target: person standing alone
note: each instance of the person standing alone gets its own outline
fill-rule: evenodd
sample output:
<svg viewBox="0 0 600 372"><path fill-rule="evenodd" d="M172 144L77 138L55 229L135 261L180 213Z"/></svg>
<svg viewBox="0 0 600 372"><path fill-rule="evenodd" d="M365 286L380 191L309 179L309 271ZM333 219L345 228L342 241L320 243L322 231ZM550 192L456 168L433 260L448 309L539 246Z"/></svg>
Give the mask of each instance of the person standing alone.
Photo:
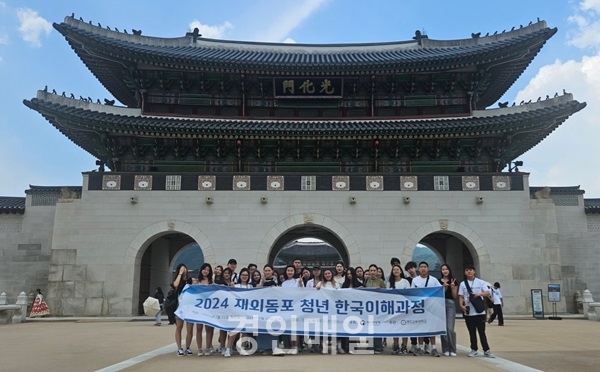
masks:
<svg viewBox="0 0 600 372"><path fill-rule="evenodd" d="M493 312L491 316L488 321L489 325L494 321L497 316L498 318L498 326L504 326L503 311L503 298L500 289L500 282L495 282L491 290L492 294L493 306Z"/></svg>

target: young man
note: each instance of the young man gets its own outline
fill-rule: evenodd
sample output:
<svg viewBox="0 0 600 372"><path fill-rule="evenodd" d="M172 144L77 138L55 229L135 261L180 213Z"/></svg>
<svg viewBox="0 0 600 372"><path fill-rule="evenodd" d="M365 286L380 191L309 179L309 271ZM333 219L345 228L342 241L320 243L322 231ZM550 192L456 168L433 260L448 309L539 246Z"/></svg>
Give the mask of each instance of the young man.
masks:
<svg viewBox="0 0 600 372"><path fill-rule="evenodd" d="M233 283L236 283L238 278L238 274L235 271L237 267L237 261L233 258L228 261L227 266L230 270L231 268L231 279Z"/></svg>
<svg viewBox="0 0 600 372"><path fill-rule="evenodd" d="M470 296L483 298L490 295L490 290L483 280L475 277L475 267L471 264L467 264L464 268L465 280L461 282L458 291L460 307L463 313L470 337L470 346L471 350L468 356L473 357L478 356L477 335L478 332L485 357L496 358L491 352L487 340L485 329L485 308L482 312L477 312L469 300ZM467 288L465 281L470 286L470 292Z"/></svg>
<svg viewBox="0 0 600 372"><path fill-rule="evenodd" d="M416 262L412 261L408 261L405 266L405 275L407 280L412 284L412 280L417 276L416 272L417 266ZM417 337L410 337L411 343L411 349L407 351L407 346L404 340L403 341L399 355L405 355L411 353L416 356L417 346Z"/></svg>
<svg viewBox="0 0 600 372"><path fill-rule="evenodd" d="M302 260L299 258L295 258L293 261L294 270L295 270L294 278L300 278L302 274Z"/></svg>
<svg viewBox="0 0 600 372"><path fill-rule="evenodd" d="M258 270L257 269L257 265L253 263L249 263L251 264L248 264L249 278L249 284L253 284L252 282L252 278L254 271Z"/></svg>
<svg viewBox="0 0 600 372"><path fill-rule="evenodd" d="M413 277L411 284L411 288L426 288L441 287L439 280L433 277L429 276L428 262L423 261L419 263L419 276ZM419 337L418 339L419 345L414 355L424 355L424 350L422 347L424 341L428 338L431 344L431 355L434 357L440 357L440 355L436 348L435 340L435 336L430 337Z"/></svg>
<svg viewBox="0 0 600 372"><path fill-rule="evenodd" d="M374 288L385 289L386 287L385 281L377 276L378 266L372 263L369 267L369 279L365 281L364 286L366 288ZM383 350L383 339L379 337L373 338L374 350L374 354L380 354Z"/></svg>
<svg viewBox="0 0 600 372"><path fill-rule="evenodd" d="M488 321L490 325L495 319L497 315L498 318L498 325L503 326L504 324L503 313L502 309L503 305L503 298L500 289L500 282L495 282L492 289L491 288L493 303L493 312L491 316Z"/></svg>

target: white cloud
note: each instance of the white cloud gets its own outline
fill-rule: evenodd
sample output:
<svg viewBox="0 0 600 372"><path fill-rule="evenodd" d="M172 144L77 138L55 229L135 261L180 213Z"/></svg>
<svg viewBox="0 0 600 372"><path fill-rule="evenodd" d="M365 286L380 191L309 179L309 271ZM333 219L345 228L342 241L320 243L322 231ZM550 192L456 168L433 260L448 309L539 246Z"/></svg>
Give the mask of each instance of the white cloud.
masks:
<svg viewBox="0 0 600 372"><path fill-rule="evenodd" d="M319 8L329 0L305 0L293 2L294 5L278 16L277 20L268 27L268 29L263 32L261 30L261 41L274 42L280 42L286 39L289 33L300 25L305 20Z"/></svg>
<svg viewBox="0 0 600 372"><path fill-rule="evenodd" d="M6 35L0 34L0 45L7 45L8 43L8 39L9 41L8 35Z"/></svg>
<svg viewBox="0 0 600 372"><path fill-rule="evenodd" d="M40 38L43 33L47 35L52 31L52 24L40 16L39 16L37 12L28 8L17 9L17 14L20 24L19 31L23 39L36 47L41 47L41 42Z"/></svg>
<svg viewBox="0 0 600 372"><path fill-rule="evenodd" d="M296 41L293 39L288 37L287 39L286 37L286 39L282 41L282 43L291 44L296 44Z"/></svg>
<svg viewBox="0 0 600 372"><path fill-rule="evenodd" d="M222 25L214 26L205 25L201 23L201 22L197 20L193 20L189 25L190 31L194 30L195 28L199 28L199 32L204 38L219 39L224 39L227 32L234 28L232 24L228 22L223 23Z"/></svg>
<svg viewBox="0 0 600 372"><path fill-rule="evenodd" d="M573 98L581 102L586 102L587 106L581 111L572 116L553 133L521 158L525 164L520 170L530 172L530 184L537 186L572 186L581 185L581 189L586 191L585 198L600 197L600 175L597 170L596 159L600 158L600 147L597 146L596 139L600 137L600 128L597 124L597 119L600 115L600 98L597 93L600 89L600 23L597 19L600 11L600 0L585 0L580 3L580 12L568 19L578 27L577 32L569 35L568 44L590 52L579 59L558 60L541 68L525 88L516 95L515 102L533 100L548 95L552 96L556 92L562 95L563 89L573 94Z"/></svg>
<svg viewBox="0 0 600 372"><path fill-rule="evenodd" d="M0 8L5 8L6 7L6 3L2 1L0 1Z"/></svg>

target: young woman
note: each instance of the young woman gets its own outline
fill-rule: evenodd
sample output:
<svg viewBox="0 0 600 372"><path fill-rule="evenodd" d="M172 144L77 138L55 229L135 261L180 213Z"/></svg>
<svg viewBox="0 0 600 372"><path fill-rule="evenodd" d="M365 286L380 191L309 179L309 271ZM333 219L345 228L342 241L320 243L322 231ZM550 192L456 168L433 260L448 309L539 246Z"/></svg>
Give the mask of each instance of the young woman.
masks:
<svg viewBox="0 0 600 372"><path fill-rule="evenodd" d="M244 288L246 289L253 288L249 281L250 277L250 272L246 267L239 271L237 283L233 286L236 288ZM227 345L223 353L223 357L231 357L231 350L235 341L238 337L239 333L235 332L229 332L228 336ZM240 355L245 356L249 355L247 351L241 347L238 348Z"/></svg>
<svg viewBox="0 0 600 372"><path fill-rule="evenodd" d="M442 336L441 337L443 355L456 357L456 334L454 330L455 325L456 307L455 301L457 297L458 288L457 283L452 274L451 267L447 264L443 264L441 267L441 277L439 280L440 284L444 287L444 291L446 315L446 322L447 334Z"/></svg>
<svg viewBox="0 0 600 372"><path fill-rule="evenodd" d="M357 273L355 269L351 267L350 267L346 270L346 274L344 283L342 284L342 288L362 288L363 284L358 280Z"/></svg>
<svg viewBox="0 0 600 372"><path fill-rule="evenodd" d="M31 310L30 317L32 317L49 315L50 313L49 309L46 303L42 294L41 289L37 288L39 289L36 289L36 296Z"/></svg>
<svg viewBox="0 0 600 372"><path fill-rule="evenodd" d="M306 287L308 282L311 280L311 272L309 268L308 267L304 267L302 270L302 275L301 275L303 283L303 287Z"/></svg>
<svg viewBox="0 0 600 372"><path fill-rule="evenodd" d="M314 266L313 268L312 275L312 279L311 279L307 282L305 287L307 288L316 289L317 284L322 280L322 274L320 266Z"/></svg>
<svg viewBox="0 0 600 372"><path fill-rule="evenodd" d="M210 356L213 351L212 342L214 331L214 327L213 327L199 323L196 326L196 338L198 349L198 356L203 356L201 355ZM205 263L201 266L197 284L202 285L210 285L214 284L213 279L213 272L212 267L209 263ZM202 335L203 327L206 333L206 344L207 348L203 351L202 349L203 337Z"/></svg>
<svg viewBox="0 0 600 372"><path fill-rule="evenodd" d="M362 284L364 283L364 270L361 266L357 266L355 270L355 275L357 280Z"/></svg>
<svg viewBox="0 0 600 372"><path fill-rule="evenodd" d="M321 283L317 284L316 289L338 289L341 287L340 286L336 280L331 269L325 269L323 273L323 279L319 282Z"/></svg>
<svg viewBox="0 0 600 372"><path fill-rule="evenodd" d="M182 332L184 324L183 320L176 316L176 320L175 339L177 346L178 350L176 355L178 356L193 355L190 347L193 335L193 323L186 323L186 328L185 351L182 347ZM183 290L187 283L188 279L188 272L187 267L183 264L179 264L176 269L177 275L173 282L173 284L176 289L177 296L180 296Z"/></svg>
<svg viewBox="0 0 600 372"><path fill-rule="evenodd" d="M295 278L295 269L294 265L287 265L284 272L285 280L281 283L281 287L290 288L294 288L303 287L303 282L302 277ZM297 336L289 336L283 335L284 344L288 343L284 340L291 338L291 349L289 354L294 355L298 354L298 345Z"/></svg>
<svg viewBox="0 0 600 372"><path fill-rule="evenodd" d="M386 277L385 279L385 274L383 268L379 267L377 269L377 276L383 280L385 281Z"/></svg>
<svg viewBox="0 0 600 372"><path fill-rule="evenodd" d="M175 317L174 313L177 307L177 294L176 289L173 283L170 283L170 289L166 297L164 305L169 321L169 325L172 325L176 323Z"/></svg>
<svg viewBox="0 0 600 372"><path fill-rule="evenodd" d="M339 285L340 288L341 286L345 280L345 266L343 262L339 260L336 264L335 269L335 274L334 279Z"/></svg>
<svg viewBox="0 0 600 372"><path fill-rule="evenodd" d="M256 271L252 272L252 286L254 287L258 287L262 286L262 275L259 270L254 270Z"/></svg>
<svg viewBox="0 0 600 372"><path fill-rule="evenodd" d="M214 269L214 275L213 280L215 284L217 284L222 281L222 276L223 268L221 265L217 265Z"/></svg>
<svg viewBox="0 0 600 372"><path fill-rule="evenodd" d="M410 283L406 279L403 271L400 265L394 264L389 278L388 285L389 289L401 289L410 288ZM400 348L399 341L399 337L393 337L393 343L392 354L395 355L406 352L407 354L407 346L408 338L403 336L402 341L402 349Z"/></svg>
<svg viewBox="0 0 600 372"><path fill-rule="evenodd" d="M227 267L222 270L221 280L217 282L215 280L215 284L224 286L233 287L235 284L232 279L233 269ZM227 331L223 330L219 330L219 334L218 338L219 346L218 351L223 355L225 354L227 339Z"/></svg>

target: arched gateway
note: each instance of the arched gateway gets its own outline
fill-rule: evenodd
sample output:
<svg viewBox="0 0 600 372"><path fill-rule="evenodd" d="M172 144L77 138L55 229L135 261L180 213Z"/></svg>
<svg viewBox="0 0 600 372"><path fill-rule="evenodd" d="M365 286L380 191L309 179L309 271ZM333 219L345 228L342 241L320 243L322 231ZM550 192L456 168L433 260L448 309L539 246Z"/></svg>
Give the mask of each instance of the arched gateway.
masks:
<svg viewBox="0 0 600 372"><path fill-rule="evenodd" d="M172 250L194 241L201 247L206 262L223 264L235 257L240 265L271 262L290 237L314 235L330 243L337 253L353 265L388 265L390 257L401 255L402 263L410 259L418 242L426 245L457 265L472 259L485 279L503 281L508 312L529 313L529 289L563 281L562 261L575 260L563 250L570 237L557 227L557 209L546 193L530 193L528 175L508 166L586 105L567 93L512 107L505 104L491 110L556 31L542 20L501 34L457 40L434 40L420 34L398 42L338 45L267 44L205 39L191 32L177 39L132 35L98 27L70 16L55 26L83 62L116 99L103 104L61 96L45 89L23 104L45 116L63 134L98 159L98 172L86 172L80 194L64 193L45 241L51 241L48 292L58 315L124 315L137 312L140 296L156 277L165 282ZM8 243L12 247L34 251L28 240ZM154 252L162 254L159 273L154 273ZM579 200L565 200L579 206Z"/></svg>

